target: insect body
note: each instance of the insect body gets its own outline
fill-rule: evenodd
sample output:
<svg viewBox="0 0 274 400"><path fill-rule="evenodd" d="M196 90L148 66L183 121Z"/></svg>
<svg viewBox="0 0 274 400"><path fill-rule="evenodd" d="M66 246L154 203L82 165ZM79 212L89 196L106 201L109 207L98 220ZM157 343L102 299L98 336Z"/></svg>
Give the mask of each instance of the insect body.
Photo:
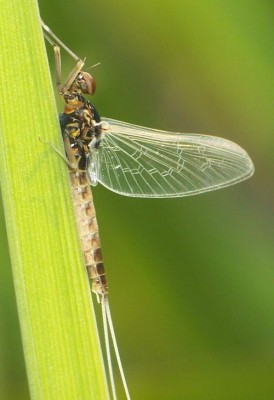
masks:
<svg viewBox="0 0 274 400"><path fill-rule="evenodd" d="M98 295L106 296L108 292L107 285L102 257L95 210L91 191L90 184L95 184L96 177L91 174L87 175L87 169L91 170L94 163L93 159L98 148L103 131L100 121L100 116L94 107L75 89L78 79L82 79L81 74L78 74L71 88L63 96L66 104L64 112L60 116L60 120L61 130L70 167L70 176L74 202L76 210L78 225L88 273L91 280L91 285L92 291Z"/></svg>
<svg viewBox="0 0 274 400"><path fill-rule="evenodd" d="M96 184L96 179L95 172L91 173L94 162L95 155L100 143L103 132L100 116L92 104L83 97L83 93L93 94L94 90L94 81L90 74L79 72L76 76L70 87L62 94L65 104L64 112L60 116L60 125L70 169L70 177L79 230L81 238L88 274L91 280L91 285L92 291L98 295L107 296L108 291L101 251L97 220L90 186ZM89 169L91 174L86 174Z"/></svg>
<svg viewBox="0 0 274 400"><path fill-rule="evenodd" d="M84 96L93 94L95 90L95 81L89 73L81 71L85 62L80 59L42 22L45 37L54 47L56 66L57 87L66 105L59 119L67 157L66 161L69 166L72 191L81 241L88 273L91 280L91 288L101 302L107 355L113 398L117 399L115 388L110 356L108 332L110 332L127 400L130 398L121 362L114 332L108 301L108 287L103 264L97 223L90 185L94 186L99 182L114 192L131 197L179 197L202 193L234 184L250 177L253 173L254 167L247 153L239 146L225 139L207 135L171 133L142 127L106 118L102 120L94 107ZM56 42L73 57L77 63L62 86L61 81L60 51Z"/></svg>

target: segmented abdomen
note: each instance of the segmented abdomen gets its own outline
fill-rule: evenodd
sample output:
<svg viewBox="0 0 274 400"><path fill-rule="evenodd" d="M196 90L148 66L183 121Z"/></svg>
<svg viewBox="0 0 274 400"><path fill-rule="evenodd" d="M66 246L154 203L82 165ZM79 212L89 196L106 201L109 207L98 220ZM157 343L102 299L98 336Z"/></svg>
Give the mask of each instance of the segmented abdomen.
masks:
<svg viewBox="0 0 274 400"><path fill-rule="evenodd" d="M108 288L102 256L100 240L98 231L98 227L93 199L89 181L85 172L80 172L70 171L70 176L73 198L75 206L76 217L83 251L88 274L91 281L91 290L98 295L106 296L108 292Z"/></svg>

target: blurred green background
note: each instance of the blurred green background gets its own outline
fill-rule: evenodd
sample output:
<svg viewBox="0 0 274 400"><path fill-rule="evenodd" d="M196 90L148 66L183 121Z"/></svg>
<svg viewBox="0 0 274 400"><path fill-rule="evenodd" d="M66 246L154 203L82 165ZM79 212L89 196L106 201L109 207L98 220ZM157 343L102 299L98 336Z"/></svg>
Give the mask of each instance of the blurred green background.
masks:
<svg viewBox="0 0 274 400"><path fill-rule="evenodd" d="M196 1L176 0L100 1L84 0L72 1L40 0L40 10L43 18L59 37L80 56L87 57L87 66L101 62L92 72L97 81L97 92L92 101L102 115L142 125L167 130L215 134L235 141L248 151L255 164L256 172L250 180L226 189L188 198L167 200L126 199L98 186L94 191L104 255L111 291L111 305L122 358L133 400L265 400L274 398L274 212L274 2L266 0ZM1 207L0 348L0 399L29 399L3 215ZM74 62L63 57L64 71L69 71Z"/></svg>

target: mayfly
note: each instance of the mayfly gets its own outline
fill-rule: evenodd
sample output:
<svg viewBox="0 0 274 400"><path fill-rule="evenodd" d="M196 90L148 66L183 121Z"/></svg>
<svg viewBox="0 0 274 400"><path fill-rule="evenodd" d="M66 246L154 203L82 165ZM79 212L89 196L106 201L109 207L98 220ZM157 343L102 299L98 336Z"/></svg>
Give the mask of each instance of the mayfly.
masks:
<svg viewBox="0 0 274 400"><path fill-rule="evenodd" d="M238 145L225 139L201 134L174 133L146 128L107 118L101 119L96 109L84 96L94 94L96 87L95 80L90 74L82 70L85 62L76 55L42 22L44 36L54 48L57 85L58 90L65 103L65 110L60 116L60 123L66 154L64 158L61 152L55 149L65 160L69 167L72 190L81 241L88 273L91 280L91 289L97 296L102 305L103 323L108 367L113 399L117 399L112 368L108 334L110 332L121 377L127 399L131 400L120 358L108 302L108 287L102 257L96 217L90 185L94 186L99 182L112 191L129 197L158 198L180 197L202 193L232 185L248 178L253 174L254 168L251 160L246 152ZM77 63L63 85L61 81L60 45Z"/></svg>

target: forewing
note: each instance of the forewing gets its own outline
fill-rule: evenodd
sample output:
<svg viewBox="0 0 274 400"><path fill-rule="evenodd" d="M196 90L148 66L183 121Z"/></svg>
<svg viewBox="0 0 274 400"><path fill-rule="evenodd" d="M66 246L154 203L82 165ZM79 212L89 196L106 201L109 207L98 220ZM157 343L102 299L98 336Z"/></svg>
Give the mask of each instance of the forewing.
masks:
<svg viewBox="0 0 274 400"><path fill-rule="evenodd" d="M165 132L142 127L110 119L103 118L109 125L98 151L98 181L110 190L123 195L134 197L178 197L196 194L217 189L234 184L250 177L254 170L253 164L247 153L238 145L228 140L212 136L196 134L185 134Z"/></svg>

